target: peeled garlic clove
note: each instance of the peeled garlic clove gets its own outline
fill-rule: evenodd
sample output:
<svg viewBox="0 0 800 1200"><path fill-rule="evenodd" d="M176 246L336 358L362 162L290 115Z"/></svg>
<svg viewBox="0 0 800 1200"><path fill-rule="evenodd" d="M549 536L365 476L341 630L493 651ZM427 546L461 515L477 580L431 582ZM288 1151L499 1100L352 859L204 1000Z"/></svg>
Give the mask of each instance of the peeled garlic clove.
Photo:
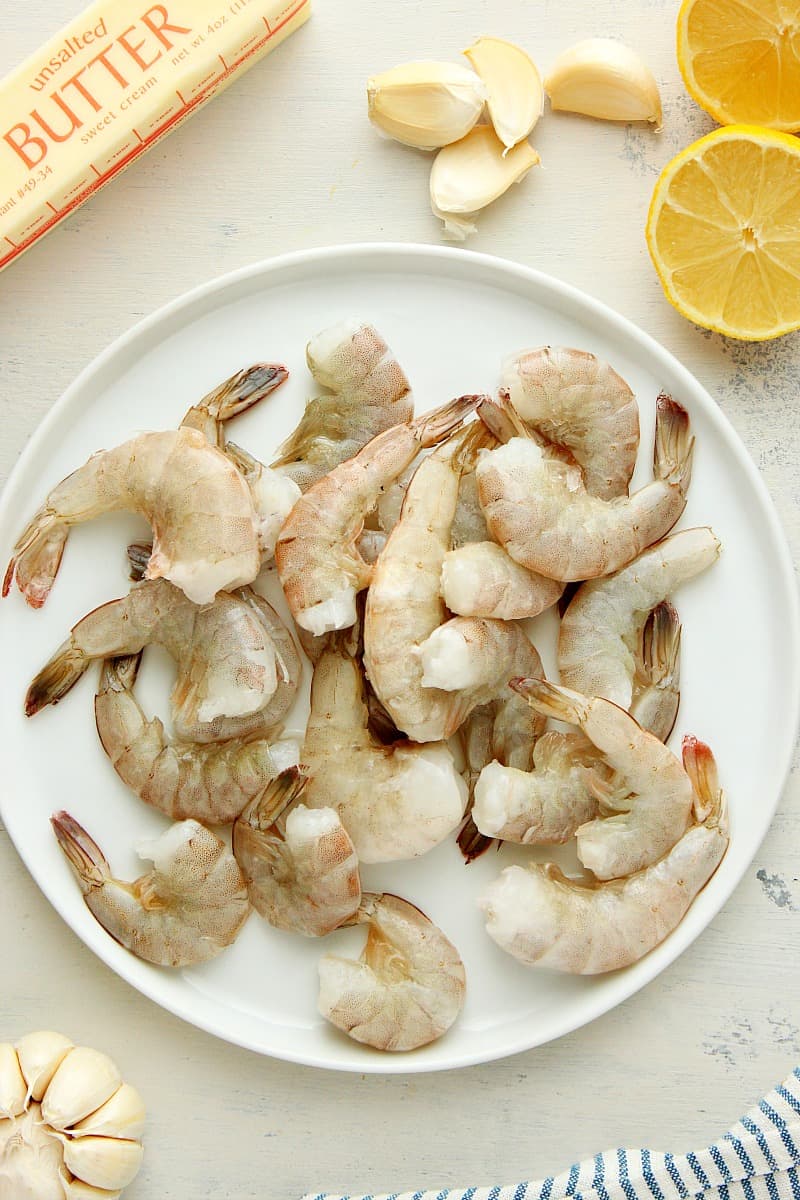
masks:
<svg viewBox="0 0 800 1200"><path fill-rule="evenodd" d="M68 1170L80 1180L97 1188L112 1190L122 1189L133 1180L140 1167L143 1151L139 1142L112 1138L90 1136L73 1141L64 1139L64 1162Z"/></svg>
<svg viewBox="0 0 800 1200"><path fill-rule="evenodd" d="M83 1119L102 1105L116 1092L122 1082L118 1069L107 1055L88 1047L75 1047L66 1056L57 1069L50 1084L42 1098L41 1110L43 1119L55 1129L63 1130Z"/></svg>
<svg viewBox="0 0 800 1200"><path fill-rule="evenodd" d="M9 1118L18 1116L25 1111L27 1102L27 1086L20 1067L16 1051L13 1046L7 1043L0 1043L0 1118Z"/></svg>
<svg viewBox="0 0 800 1200"><path fill-rule="evenodd" d="M24 1036L17 1044L16 1049L20 1067L26 1082L29 1095L37 1102L41 1100L56 1070L66 1055L73 1047L73 1043L63 1035L49 1031L39 1031Z"/></svg>
<svg viewBox="0 0 800 1200"><path fill-rule="evenodd" d="M486 87L488 112L496 133L508 150L528 136L543 111L544 91L539 73L534 63L522 49L513 44L498 38L484 37L464 52Z"/></svg>
<svg viewBox="0 0 800 1200"><path fill-rule="evenodd" d="M68 1179L62 1173L61 1180L64 1200L117 1200L122 1194L120 1190L110 1190L96 1188L76 1178Z"/></svg>
<svg viewBox="0 0 800 1200"><path fill-rule="evenodd" d="M446 232L459 237L458 229L471 233L471 216L499 197L513 184L519 182L530 169L540 161L539 155L525 140L506 152L491 126L477 126L462 140L441 150L434 161L430 179L431 204L434 213L445 221Z"/></svg>
<svg viewBox="0 0 800 1200"><path fill-rule="evenodd" d="M485 98L485 86L474 72L459 64L423 61L404 64L369 79L367 86L368 114L371 121L386 134L407 145L426 150L436 149L463 138L476 123L483 109Z"/></svg>
<svg viewBox="0 0 800 1200"><path fill-rule="evenodd" d="M650 70L636 52L623 44L610 39L587 39L564 51L557 59L544 85L554 110L568 111L612 121L648 121L661 128L662 112L658 86Z"/></svg>
<svg viewBox="0 0 800 1200"><path fill-rule="evenodd" d="M91 1135L101 1135L126 1139L139 1139L143 1132L145 1120L145 1107L137 1090L129 1084L124 1083L102 1106L67 1131L71 1137L80 1137Z"/></svg>

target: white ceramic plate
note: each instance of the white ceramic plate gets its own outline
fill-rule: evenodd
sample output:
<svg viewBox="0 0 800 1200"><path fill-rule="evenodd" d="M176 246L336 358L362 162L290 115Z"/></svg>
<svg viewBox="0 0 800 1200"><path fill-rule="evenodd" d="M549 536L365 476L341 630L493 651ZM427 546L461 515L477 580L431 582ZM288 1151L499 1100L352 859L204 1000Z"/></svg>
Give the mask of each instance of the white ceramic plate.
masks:
<svg viewBox="0 0 800 1200"><path fill-rule="evenodd" d="M512 263L461 251L406 245L345 247L292 255L254 266L203 286L145 320L96 359L57 403L22 455L0 504L1 561L45 492L98 448L118 443L142 429L173 427L195 400L239 367L262 358L286 361L291 381L260 408L239 419L232 436L265 461L295 423L313 385L303 359L306 341L318 330L352 314L379 327L412 380L419 411L460 393L495 389L501 357L523 347L549 342L586 348L607 358L637 392L642 415L642 446L635 485L649 478L655 396L665 388L689 409L697 441L694 477L682 525L711 524L725 547L719 563L675 597L684 627L682 705L672 745L688 730L712 744L728 794L732 829L731 847L719 871L666 942L634 967L603 978L572 978L527 970L499 950L485 933L474 897L515 851L492 852L466 868L452 839L421 860L364 870L366 887L397 892L419 905L459 946L468 974L468 998L462 1017L444 1039L412 1055L382 1055L350 1042L316 1015L316 961L326 948L357 952L364 934L347 929L319 943L279 933L253 914L236 944L201 969L172 972L144 964L113 941L90 915L49 827L50 812L65 806L92 833L121 878L134 878L143 867L132 846L167 823L126 791L95 738L92 703L95 672L90 672L62 704L26 721L21 704L28 682L82 614L128 589L123 550L128 537L144 531L132 517L111 516L72 531L56 586L42 611L30 611L16 592L2 603L0 724L4 746L3 820L29 870L64 920L114 970L159 1004L204 1029L259 1052L324 1067L367 1072L407 1072L458 1067L534 1047L592 1020L649 982L703 930L740 880L769 825L788 769L800 697L797 603L789 554L764 485L737 437L708 394L679 363L637 328L574 289ZM151 650L140 690L144 703L164 714L170 665ZM552 671L554 623L550 617L538 623L537 644Z"/></svg>

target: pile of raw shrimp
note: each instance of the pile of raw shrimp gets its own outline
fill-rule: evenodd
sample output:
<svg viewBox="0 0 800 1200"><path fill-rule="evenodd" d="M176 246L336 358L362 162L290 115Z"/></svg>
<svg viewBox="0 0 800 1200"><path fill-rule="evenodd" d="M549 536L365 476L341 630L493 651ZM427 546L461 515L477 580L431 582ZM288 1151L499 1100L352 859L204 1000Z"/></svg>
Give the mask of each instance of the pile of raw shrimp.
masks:
<svg viewBox="0 0 800 1200"><path fill-rule="evenodd" d="M669 533L684 511L694 449L687 412L666 394L657 398L652 482L628 495L639 446L638 400L611 366L583 350L548 347L513 354L503 365L499 397L464 396L416 418L409 381L378 331L352 320L320 333L307 346L308 367L322 389L269 467L226 439L225 423L275 390L288 375L283 366L258 364L227 380L190 410L177 430L145 433L91 458L53 490L18 541L6 575L4 595L14 579L30 605L42 606L55 579L71 526L113 509L141 513L152 526L153 544L129 546L132 588L82 618L27 690L27 715L61 699L94 660L102 664L94 711L101 744L124 784L175 822L143 852L154 868L133 883L119 880L90 834L65 811L52 817L53 828L93 915L116 940L149 962L177 968L212 958L235 940L252 907L276 927L317 938L345 925L365 924L369 933L359 962L327 953L320 961L319 1011L351 1038L383 1050L410 1050L438 1038L453 1024L464 1002L466 972L456 948L417 907L394 895L362 892L358 865L416 858L454 834L468 861L497 839L528 845L574 843L584 875L571 879L552 864L508 865L479 897L491 938L522 963L576 973L607 972L635 962L674 929L724 856L729 836L712 751L694 737L683 738L682 762L666 746L679 704L680 624L669 596L716 560L720 544L708 527ZM170 733L142 710L134 688L141 653L156 642L177 662ZM559 605L558 685L545 680L539 655L520 622ZM314 666L308 724L301 741L280 735L302 673L296 639ZM251 584L273 559L295 625L292 632ZM210 826L233 825L230 848ZM572 728L545 731L548 717Z"/></svg>

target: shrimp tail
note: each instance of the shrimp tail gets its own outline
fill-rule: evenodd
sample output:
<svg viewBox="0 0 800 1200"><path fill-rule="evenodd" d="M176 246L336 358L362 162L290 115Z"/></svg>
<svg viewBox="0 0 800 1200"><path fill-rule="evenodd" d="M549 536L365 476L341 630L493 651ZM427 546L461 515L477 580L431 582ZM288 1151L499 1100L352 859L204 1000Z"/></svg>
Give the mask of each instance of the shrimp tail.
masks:
<svg viewBox="0 0 800 1200"><path fill-rule="evenodd" d="M104 885L111 877L110 866L101 850L81 825L66 811L62 810L50 817L51 824L59 844L77 877L84 895Z"/></svg>
<svg viewBox="0 0 800 1200"><path fill-rule="evenodd" d="M482 450L491 449L496 446L496 438L481 420L471 423L456 433L452 439L452 460L455 470L461 473L468 473L473 471L478 460L479 455Z"/></svg>
<svg viewBox="0 0 800 1200"><path fill-rule="evenodd" d="M489 399L485 396L472 394L462 396L418 418L412 422L416 438L423 447L431 447L442 441L457 429L469 415L483 402Z"/></svg>
<svg viewBox="0 0 800 1200"><path fill-rule="evenodd" d="M500 842L493 838L483 834L479 831L471 815L472 802L457 837L456 842L464 858L466 864L470 864L474 860L483 855L494 842L500 847Z"/></svg>
<svg viewBox="0 0 800 1200"><path fill-rule="evenodd" d="M4 597L9 593L15 574L19 588L29 606L35 609L41 608L47 599L60 566L68 535L68 527L62 524L44 508L37 514L23 533L16 545L4 577L2 592Z"/></svg>
<svg viewBox="0 0 800 1200"><path fill-rule="evenodd" d="M129 578L135 582L140 582L145 578L145 574L152 552L152 543L130 543L127 548L127 554L129 569Z"/></svg>
<svg viewBox="0 0 800 1200"><path fill-rule="evenodd" d="M539 678L517 678L509 681L509 686L525 698L530 706L544 716L579 726L585 721L588 714L588 704L586 698L575 692Z"/></svg>
<svg viewBox="0 0 800 1200"><path fill-rule="evenodd" d="M683 497L687 493L691 477L694 448L694 439L690 434L690 422L688 412L669 395L662 392L656 400L656 425L654 449L654 474L655 478L678 488Z"/></svg>
<svg viewBox="0 0 800 1200"><path fill-rule="evenodd" d="M531 433L511 401L508 389L500 388L497 401L487 399L478 406L477 415L494 437L498 443L505 444L516 436L531 440Z"/></svg>
<svg viewBox="0 0 800 1200"><path fill-rule="evenodd" d="M725 829L727 822L726 806L722 789L720 788L716 760L709 746L693 735L687 734L683 738L682 751L683 765L691 781L695 799L694 804L694 814L698 822L715 825Z"/></svg>
<svg viewBox="0 0 800 1200"><path fill-rule="evenodd" d="M134 686L140 666L143 652L141 651L135 654L119 656L103 660L98 690L98 695L109 692L121 693L129 691Z"/></svg>
<svg viewBox="0 0 800 1200"><path fill-rule="evenodd" d="M649 614L642 631L641 664L643 672L649 683L655 686L660 686L666 683L674 687L678 686L681 633L680 619L676 610L670 602L665 600L658 604Z"/></svg>
<svg viewBox="0 0 800 1200"><path fill-rule="evenodd" d="M56 704L66 695L85 672L92 660L73 646L72 642L68 640L59 649L36 676L30 685L26 694L24 707L26 716L33 716L46 706Z"/></svg>
<svg viewBox="0 0 800 1200"><path fill-rule="evenodd" d="M220 439L218 426L245 411L265 398L288 378L290 372L281 364L258 363L237 372L211 391L187 412L181 423L184 427L196 428L203 432L213 444L218 444Z"/></svg>
<svg viewBox="0 0 800 1200"><path fill-rule="evenodd" d="M282 772L259 793L241 815L240 820L247 823L251 828L263 832L268 831L275 823L299 797L305 789L309 778L299 767L292 766Z"/></svg>

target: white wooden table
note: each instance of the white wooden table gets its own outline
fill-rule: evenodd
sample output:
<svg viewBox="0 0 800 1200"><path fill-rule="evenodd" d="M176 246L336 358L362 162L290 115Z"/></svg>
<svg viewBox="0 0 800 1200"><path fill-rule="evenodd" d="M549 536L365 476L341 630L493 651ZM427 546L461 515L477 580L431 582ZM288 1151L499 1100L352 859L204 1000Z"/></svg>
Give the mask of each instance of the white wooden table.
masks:
<svg viewBox="0 0 800 1200"><path fill-rule="evenodd" d="M472 247L530 264L587 290L641 325L680 358L715 395L765 476L797 559L800 554L798 503L800 334L760 346L730 343L690 326L667 305L650 265L642 232L656 172L673 153L712 125L682 90L673 51L674 0L538 0L347 0L318 0L310 23L0 276L0 473L4 479L33 429L80 368L135 321L202 280L281 251L354 240L439 241L438 226L427 209L427 160L376 137L365 117L364 84L369 74L411 58L453 56L483 31L518 40L545 69L560 48L588 34L618 35L641 49L663 86L664 133L549 115L534 134L545 167L483 217ZM689 951L643 991L589 1027L530 1053L456 1073L386 1078L325 1073L259 1057L216 1040L162 1011L118 978L79 942L40 893L0 827L0 1039L13 1040L32 1028L55 1027L110 1052L146 1097L150 1114L145 1167L127 1194L134 1200L218 1196L287 1200L315 1187L356 1191L521 1179L556 1171L576 1158L617 1143L683 1151L714 1136L800 1060L800 885L796 851L800 830L800 789L795 771L769 834L729 904ZM77 12L80 0L29 0L0 8L0 76ZM747 631L737 653L747 687Z"/></svg>

